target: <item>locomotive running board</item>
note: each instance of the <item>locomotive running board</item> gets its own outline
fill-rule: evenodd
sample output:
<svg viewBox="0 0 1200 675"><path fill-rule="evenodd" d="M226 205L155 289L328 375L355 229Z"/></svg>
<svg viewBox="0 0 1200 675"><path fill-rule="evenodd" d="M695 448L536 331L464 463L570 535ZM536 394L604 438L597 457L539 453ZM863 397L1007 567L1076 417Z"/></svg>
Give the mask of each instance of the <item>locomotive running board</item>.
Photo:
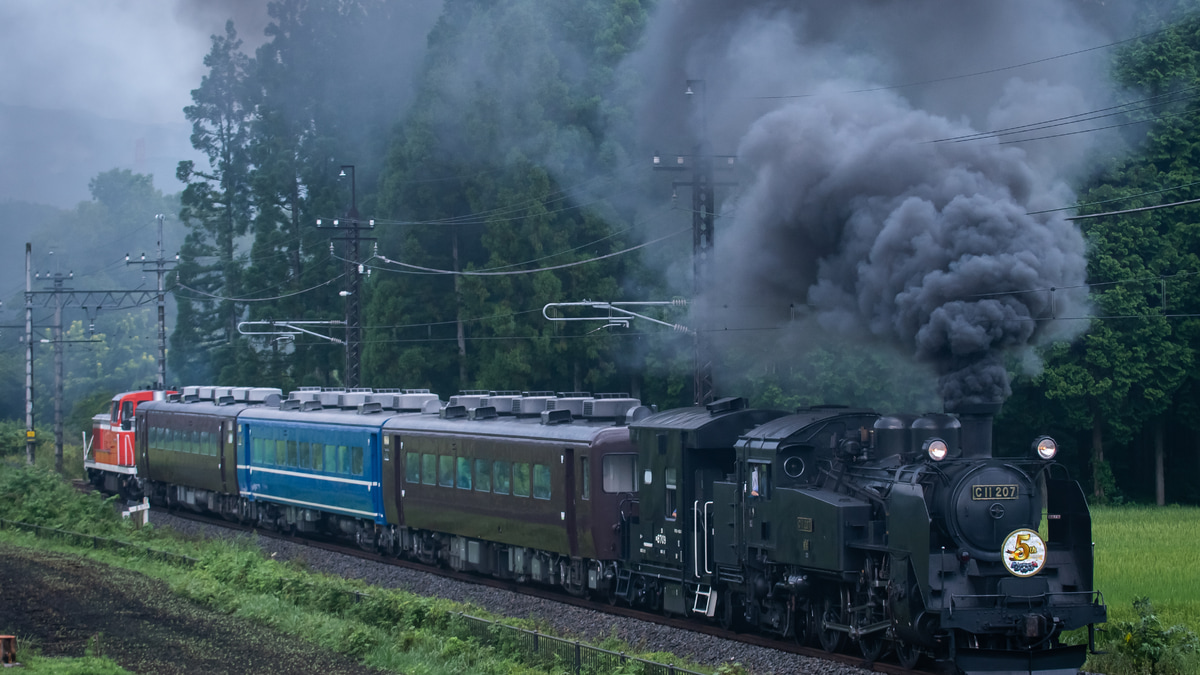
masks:
<svg viewBox="0 0 1200 675"><path fill-rule="evenodd" d="M698 588L695 598L695 602L692 611L698 614L703 614L710 619L715 615L717 592L711 589L711 586L701 584Z"/></svg>

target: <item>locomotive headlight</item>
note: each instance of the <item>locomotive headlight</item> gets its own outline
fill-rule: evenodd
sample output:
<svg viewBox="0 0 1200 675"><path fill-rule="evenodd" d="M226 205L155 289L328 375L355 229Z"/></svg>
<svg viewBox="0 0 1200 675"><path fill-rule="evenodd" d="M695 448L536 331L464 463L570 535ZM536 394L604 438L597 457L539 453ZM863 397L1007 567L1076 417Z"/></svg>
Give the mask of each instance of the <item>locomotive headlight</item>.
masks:
<svg viewBox="0 0 1200 675"><path fill-rule="evenodd" d="M944 440L937 438L928 439L924 444L924 450L931 460L940 462L948 456L948 446Z"/></svg>
<svg viewBox="0 0 1200 675"><path fill-rule="evenodd" d="M1039 457L1044 460L1050 460L1054 458L1057 452L1057 444L1051 437L1043 436L1034 441L1034 450Z"/></svg>

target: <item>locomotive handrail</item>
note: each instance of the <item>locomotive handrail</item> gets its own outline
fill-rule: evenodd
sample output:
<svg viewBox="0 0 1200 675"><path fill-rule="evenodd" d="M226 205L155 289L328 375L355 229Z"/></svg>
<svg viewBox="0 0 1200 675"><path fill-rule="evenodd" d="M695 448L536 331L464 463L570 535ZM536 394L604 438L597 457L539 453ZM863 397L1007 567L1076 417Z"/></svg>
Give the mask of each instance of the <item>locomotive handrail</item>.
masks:
<svg viewBox="0 0 1200 675"><path fill-rule="evenodd" d="M708 501L701 507L699 500L695 500L693 506L693 553L695 577L700 578L699 554L700 546L699 532L703 532L704 570L706 574L713 574L709 567L708 532L708 509L714 502ZM703 526L701 529L701 520L703 520Z"/></svg>

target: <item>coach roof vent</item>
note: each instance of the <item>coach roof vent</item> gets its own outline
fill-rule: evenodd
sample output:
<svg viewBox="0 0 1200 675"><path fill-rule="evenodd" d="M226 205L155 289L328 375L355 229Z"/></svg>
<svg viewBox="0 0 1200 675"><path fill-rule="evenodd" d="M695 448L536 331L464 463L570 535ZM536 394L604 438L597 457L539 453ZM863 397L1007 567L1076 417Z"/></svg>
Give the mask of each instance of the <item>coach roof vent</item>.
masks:
<svg viewBox="0 0 1200 675"><path fill-rule="evenodd" d="M640 405L640 400L631 397L626 393L615 393L613 394L597 394L595 398L588 400L584 402L582 415L586 418L615 419L624 417L629 410Z"/></svg>
<svg viewBox="0 0 1200 675"><path fill-rule="evenodd" d="M549 402L555 398L553 392L537 391L539 392L524 392L522 397L513 401L513 414L520 416L536 416L549 409Z"/></svg>
<svg viewBox="0 0 1200 675"><path fill-rule="evenodd" d="M557 410L547 410L540 413L541 424L546 425L568 424L572 422L573 417L570 410L562 409Z"/></svg>
<svg viewBox="0 0 1200 675"><path fill-rule="evenodd" d="M440 410L439 416L443 419L455 419L466 418L468 414L466 407L461 405L448 405Z"/></svg>
<svg viewBox="0 0 1200 675"><path fill-rule="evenodd" d="M547 410L570 410L573 416L582 416L584 408L585 402L591 400L591 394L586 392L560 392L556 398L547 401Z"/></svg>
<svg viewBox="0 0 1200 675"><path fill-rule="evenodd" d="M357 414L362 415L380 413L382 412L383 408L381 404L377 402L365 402L357 407Z"/></svg>
<svg viewBox="0 0 1200 675"><path fill-rule="evenodd" d="M196 388L196 393L198 397L198 400L215 400L215 392L216 388L211 386L200 386Z"/></svg>
<svg viewBox="0 0 1200 675"><path fill-rule="evenodd" d="M315 401L320 392L320 389L316 387L304 387L290 392L288 398L301 401Z"/></svg>
<svg viewBox="0 0 1200 675"><path fill-rule="evenodd" d="M475 408L485 404L485 400L489 393L487 390L464 390L455 395L450 397L449 406L462 406L466 408Z"/></svg>
<svg viewBox="0 0 1200 675"><path fill-rule="evenodd" d="M247 401L251 403L268 403L269 398L273 396L277 398L282 398L282 390L278 388L257 387L255 388L250 388L247 393Z"/></svg>
<svg viewBox="0 0 1200 675"><path fill-rule="evenodd" d="M406 390L402 393L395 396L395 406L398 411L411 412L415 412L426 411L427 406L431 405L435 406L435 410L441 407L441 402L437 395L429 392L426 388L426 390Z"/></svg>
<svg viewBox="0 0 1200 675"><path fill-rule="evenodd" d="M369 398L370 394L363 392L353 392L349 393L343 393L338 395L336 405L341 408L356 408L369 402Z"/></svg>
<svg viewBox="0 0 1200 675"><path fill-rule="evenodd" d="M181 393L186 396L198 396L200 387L198 386L186 386L181 389Z"/></svg>
<svg viewBox="0 0 1200 675"><path fill-rule="evenodd" d="M497 418L497 411L495 407L489 406L482 406L468 410L468 418L472 420L484 420Z"/></svg>
<svg viewBox="0 0 1200 675"><path fill-rule="evenodd" d="M324 407L339 407L341 398L345 394L344 390L336 390L334 391L324 391L317 393L316 398Z"/></svg>
<svg viewBox="0 0 1200 675"><path fill-rule="evenodd" d="M323 409L323 407L319 401L313 400L303 401L302 400L300 408L301 412L306 412L319 411Z"/></svg>
<svg viewBox="0 0 1200 675"><path fill-rule="evenodd" d="M514 402L520 398L522 392L510 390L500 390L490 392L483 404L496 408L499 415L509 415L513 414L513 410Z"/></svg>
<svg viewBox="0 0 1200 675"><path fill-rule="evenodd" d="M746 399L741 397L729 397L716 400L706 405L706 408L709 412L713 416L728 412L741 410L746 408Z"/></svg>
<svg viewBox="0 0 1200 675"><path fill-rule="evenodd" d="M234 396L230 395L225 395L217 398L214 405L221 406L225 406L232 405L237 402Z"/></svg>
<svg viewBox="0 0 1200 675"><path fill-rule="evenodd" d="M278 405L279 409L283 411L299 411L301 408L301 401L289 398L290 399L282 399Z"/></svg>

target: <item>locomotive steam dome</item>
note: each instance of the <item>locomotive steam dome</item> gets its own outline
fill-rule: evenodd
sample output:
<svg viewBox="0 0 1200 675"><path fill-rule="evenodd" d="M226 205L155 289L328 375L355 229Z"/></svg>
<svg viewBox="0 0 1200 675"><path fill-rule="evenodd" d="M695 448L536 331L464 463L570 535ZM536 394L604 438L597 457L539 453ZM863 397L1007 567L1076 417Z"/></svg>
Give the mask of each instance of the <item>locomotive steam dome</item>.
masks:
<svg viewBox="0 0 1200 675"><path fill-rule="evenodd" d="M1025 473L1011 466L991 462L964 472L957 480L949 492L945 510L947 526L950 536L978 560L999 561L1005 537L1018 528L1037 528L1041 517L1036 499L1035 486Z"/></svg>

